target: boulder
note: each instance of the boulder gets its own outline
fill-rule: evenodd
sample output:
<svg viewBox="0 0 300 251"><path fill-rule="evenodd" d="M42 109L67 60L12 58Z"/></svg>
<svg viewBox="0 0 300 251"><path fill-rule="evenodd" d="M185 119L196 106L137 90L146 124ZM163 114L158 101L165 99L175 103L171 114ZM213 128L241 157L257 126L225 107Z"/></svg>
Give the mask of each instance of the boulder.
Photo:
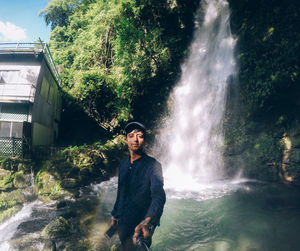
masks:
<svg viewBox="0 0 300 251"><path fill-rule="evenodd" d="M78 183L76 179L74 178L64 178L66 179L62 180L61 185L64 188L74 188L78 187Z"/></svg>
<svg viewBox="0 0 300 251"><path fill-rule="evenodd" d="M72 228L70 222L66 219L60 216L54 219L44 228L42 232L42 236L48 239L51 239L59 237L66 237L71 235L72 234L71 232Z"/></svg>
<svg viewBox="0 0 300 251"><path fill-rule="evenodd" d="M8 189L12 188L13 175L12 175L11 171L3 169L0 169L0 191L4 191Z"/></svg>
<svg viewBox="0 0 300 251"><path fill-rule="evenodd" d="M291 162L297 163L300 164L300 149L296 148L295 148L291 150L289 158ZM300 170L300 165L299 168Z"/></svg>
<svg viewBox="0 0 300 251"><path fill-rule="evenodd" d="M13 184L15 188L24 188L30 186L31 186L31 176L27 174L28 175L24 174L24 172L23 171L19 171L14 174Z"/></svg>
<svg viewBox="0 0 300 251"><path fill-rule="evenodd" d="M26 200L24 195L21 190L17 189L19 190L14 190L10 192L5 192L0 194L0 210L6 209L17 205L22 205Z"/></svg>

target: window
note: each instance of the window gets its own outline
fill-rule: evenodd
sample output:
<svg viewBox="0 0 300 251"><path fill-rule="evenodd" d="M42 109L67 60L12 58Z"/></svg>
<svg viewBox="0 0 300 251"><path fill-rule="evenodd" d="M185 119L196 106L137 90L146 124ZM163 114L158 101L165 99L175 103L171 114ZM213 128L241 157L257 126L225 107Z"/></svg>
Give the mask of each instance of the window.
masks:
<svg viewBox="0 0 300 251"><path fill-rule="evenodd" d="M0 122L0 136L3 137L10 137L10 132L11 122Z"/></svg>
<svg viewBox="0 0 300 251"><path fill-rule="evenodd" d="M18 122L14 122L0 121L0 137L11 138L11 137L18 138L22 138L23 124L24 123Z"/></svg>
<svg viewBox="0 0 300 251"><path fill-rule="evenodd" d="M28 104L8 103L4 103L0 104L0 120L7 121L27 121L28 119L29 110L29 106Z"/></svg>
<svg viewBox="0 0 300 251"><path fill-rule="evenodd" d="M12 129L11 127L11 137L18 138L22 138L23 124L23 123L12 122L11 125Z"/></svg>

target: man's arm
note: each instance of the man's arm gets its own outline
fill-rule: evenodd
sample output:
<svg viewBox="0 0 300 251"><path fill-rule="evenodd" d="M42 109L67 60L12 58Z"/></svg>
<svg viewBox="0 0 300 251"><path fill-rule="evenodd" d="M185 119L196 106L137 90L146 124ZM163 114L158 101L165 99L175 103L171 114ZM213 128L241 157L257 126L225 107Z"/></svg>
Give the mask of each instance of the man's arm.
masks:
<svg viewBox="0 0 300 251"><path fill-rule="evenodd" d="M162 169L160 164L157 161L154 165L152 173L150 178L151 184L150 188L151 192L151 199L152 197L151 203L147 212L145 218L135 229L133 237L133 242L136 246L137 237L142 233L145 239L150 238L153 233L152 228L159 224L159 221L162 214L164 205L166 200L165 192L163 186L163 182Z"/></svg>
<svg viewBox="0 0 300 251"><path fill-rule="evenodd" d="M118 181L117 194L116 200L112 211L111 210L112 220L114 219L117 219L118 217L119 206L120 200L120 171L121 167L119 167Z"/></svg>
<svg viewBox="0 0 300 251"><path fill-rule="evenodd" d="M152 197L151 203L147 212L145 216L145 220L147 217L150 218L151 223L155 225L159 225L159 221L163 211L164 205L166 201L166 197L165 192L163 187L164 185L163 177L162 172L162 168L160 164L161 163L156 162L153 167L153 170L150 178L151 184L150 188L151 192L151 199Z"/></svg>

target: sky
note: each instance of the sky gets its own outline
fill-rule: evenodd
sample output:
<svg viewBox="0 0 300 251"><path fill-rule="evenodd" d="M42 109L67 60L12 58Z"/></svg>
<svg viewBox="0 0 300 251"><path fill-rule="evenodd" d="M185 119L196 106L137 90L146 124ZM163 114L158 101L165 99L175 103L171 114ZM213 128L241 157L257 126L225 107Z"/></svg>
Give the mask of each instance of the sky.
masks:
<svg viewBox="0 0 300 251"><path fill-rule="evenodd" d="M43 18L44 17L39 16L39 11L45 8L48 4L48 0L0 0L0 42L34 42L41 38L44 42L49 42L50 26L47 26Z"/></svg>

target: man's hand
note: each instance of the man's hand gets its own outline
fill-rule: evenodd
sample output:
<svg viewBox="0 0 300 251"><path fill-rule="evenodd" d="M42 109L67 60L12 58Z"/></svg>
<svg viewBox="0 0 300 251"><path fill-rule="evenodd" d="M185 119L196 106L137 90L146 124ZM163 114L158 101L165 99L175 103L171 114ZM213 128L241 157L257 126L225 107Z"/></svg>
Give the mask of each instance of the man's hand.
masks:
<svg viewBox="0 0 300 251"><path fill-rule="evenodd" d="M115 219L113 216L111 219L110 227L113 227L117 225L118 223L118 219Z"/></svg>
<svg viewBox="0 0 300 251"><path fill-rule="evenodd" d="M148 219L143 220L140 224L136 226L135 231L133 237L133 242L135 246L137 243L137 238L138 238L140 234L142 234L145 240L151 237L151 235L149 229L150 219L146 218Z"/></svg>
<svg viewBox="0 0 300 251"><path fill-rule="evenodd" d="M118 220L113 217L112 218L110 225L108 229L104 234L105 238L106 237L109 241L113 235L114 235L117 230L118 224Z"/></svg>

